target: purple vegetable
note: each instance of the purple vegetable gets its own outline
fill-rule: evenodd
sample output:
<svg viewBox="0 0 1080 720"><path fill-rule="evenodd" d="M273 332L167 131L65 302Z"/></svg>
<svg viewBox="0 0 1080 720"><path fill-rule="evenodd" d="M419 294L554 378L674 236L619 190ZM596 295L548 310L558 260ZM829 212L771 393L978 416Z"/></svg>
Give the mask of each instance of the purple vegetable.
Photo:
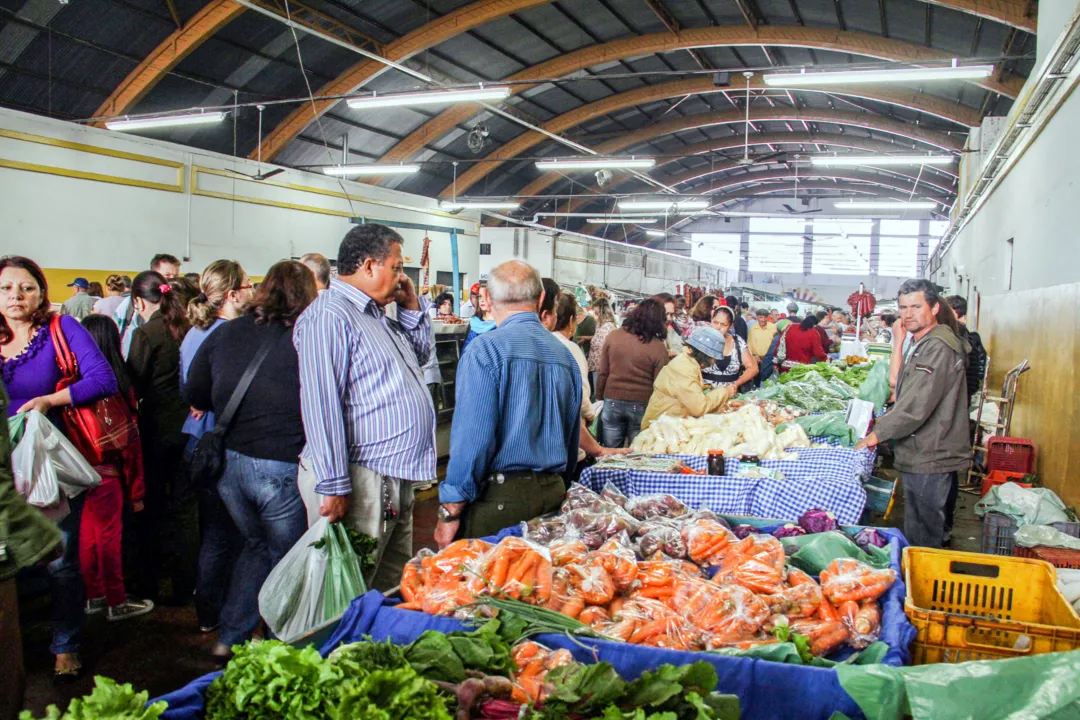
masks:
<svg viewBox="0 0 1080 720"><path fill-rule="evenodd" d="M882 548L888 546L888 539L876 530L871 528L864 528L855 536L854 540L859 547L865 550L871 545L875 547Z"/></svg>
<svg viewBox="0 0 1080 720"><path fill-rule="evenodd" d="M835 517L832 513L822 509L813 509L804 513L799 519L798 524L810 534L825 532L839 529L839 525L836 521Z"/></svg>
<svg viewBox="0 0 1080 720"><path fill-rule="evenodd" d="M772 536L779 539L782 538L798 536L806 534L806 530L800 526L789 523L778 528L772 532Z"/></svg>
<svg viewBox="0 0 1080 720"><path fill-rule="evenodd" d="M757 532L756 528L745 524L734 527L733 532L738 539L743 539Z"/></svg>

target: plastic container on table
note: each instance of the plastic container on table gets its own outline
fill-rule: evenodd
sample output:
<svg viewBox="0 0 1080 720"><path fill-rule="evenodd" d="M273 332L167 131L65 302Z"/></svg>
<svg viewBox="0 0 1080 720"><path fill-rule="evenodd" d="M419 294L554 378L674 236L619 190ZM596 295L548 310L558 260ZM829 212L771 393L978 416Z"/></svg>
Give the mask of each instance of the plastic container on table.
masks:
<svg viewBox="0 0 1080 720"><path fill-rule="evenodd" d="M983 532L980 550L984 553L999 555L1014 556L1015 533L1018 528L1016 521L1010 516L1001 513L987 512L983 518ZM1080 537L1080 523L1072 522L1051 523L1052 527L1072 537Z"/></svg>
<svg viewBox="0 0 1080 720"><path fill-rule="evenodd" d="M976 660L1012 658L1080 648L1080 618L1056 586L1056 572L1050 564L1036 560L912 547L903 550L903 564L907 589L905 612L918 633L911 647L913 664L954 663Z"/></svg>
<svg viewBox="0 0 1080 720"><path fill-rule="evenodd" d="M1014 551L1014 557L1030 558L1047 562L1057 568L1072 569L1080 569L1080 550L1065 548L1058 548L1046 546L1036 546L1029 549L1016 544Z"/></svg>
<svg viewBox="0 0 1080 720"><path fill-rule="evenodd" d="M1025 438L1002 436L989 438L987 445L987 457L986 466L988 471L1001 470L1012 472L1027 473L1033 472L1035 464L1036 448L1033 442Z"/></svg>
<svg viewBox="0 0 1080 720"><path fill-rule="evenodd" d="M992 470L984 476L981 483L980 496L985 496L993 487L998 486L1010 481L1024 488L1032 488L1033 484L1020 482L1028 473L1012 472L1004 470Z"/></svg>

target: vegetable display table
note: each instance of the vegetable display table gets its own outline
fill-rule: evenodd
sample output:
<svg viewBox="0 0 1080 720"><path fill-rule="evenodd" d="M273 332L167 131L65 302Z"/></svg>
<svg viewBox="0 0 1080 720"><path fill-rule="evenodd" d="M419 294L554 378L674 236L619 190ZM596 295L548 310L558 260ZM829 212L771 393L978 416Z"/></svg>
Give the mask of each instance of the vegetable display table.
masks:
<svg viewBox="0 0 1080 720"><path fill-rule="evenodd" d="M870 476L876 455L872 450L854 450L838 446L829 448L791 449L799 454L796 460L766 460L761 463L762 468L780 471L786 479L742 477L740 463L733 459L727 459L725 476L674 474L621 469L585 468L579 482L598 493L608 481L629 497L655 493L668 493L693 508L704 506L718 513L764 517L798 517L807 510L821 508L832 512L841 523L858 524L866 502L866 493L860 480ZM700 473L706 471L707 458L699 456L672 456Z"/></svg>

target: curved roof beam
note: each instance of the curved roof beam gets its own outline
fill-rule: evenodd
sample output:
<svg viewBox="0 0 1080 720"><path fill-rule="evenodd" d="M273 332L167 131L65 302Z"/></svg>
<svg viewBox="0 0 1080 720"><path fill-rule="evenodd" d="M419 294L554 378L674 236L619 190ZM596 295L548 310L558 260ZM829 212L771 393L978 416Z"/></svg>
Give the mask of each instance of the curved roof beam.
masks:
<svg viewBox="0 0 1080 720"><path fill-rule="evenodd" d="M1037 32L1037 18L1027 16L1027 8L1031 3L1020 0L921 0L924 2L984 18L1034 34Z"/></svg>
<svg viewBox="0 0 1080 720"><path fill-rule="evenodd" d="M790 88L791 91L831 93L896 105L951 121L966 127L981 125L980 110L934 96L903 88L882 86L838 85L834 87ZM426 145L482 112L483 108L476 104L463 104L444 111L401 140L380 158L379 162L390 163L408 160ZM727 87L716 87L709 76L700 76L689 80L658 84L614 95L571 111L576 112L608 102L617 103L616 107L598 110L593 117L629 106L621 103L620 98L631 100L637 92L648 96L636 104L689 94L713 93L722 91L737 92L745 88L745 84L736 83ZM760 73L751 78L750 89L770 89L780 91L787 89L779 86L766 86ZM529 73L531 69L518 74ZM515 92L522 91L515 86ZM681 86L684 90L676 93Z"/></svg>
<svg viewBox="0 0 1080 720"><path fill-rule="evenodd" d="M622 59L687 49L740 45L794 47L828 50L909 63L950 60L953 54L912 43L859 32L795 26L759 26L757 30L741 25L684 29L677 33L661 33L627 38L589 47L557 57L511 76L508 80L559 77L597 65ZM481 0L424 26L386 47L384 54L388 59L399 62L475 26L537 4L544 4L545 0ZM314 110L310 103L298 107L263 140L262 150L263 159L271 159L310 123L333 107L339 100L316 100ZM383 63L364 59L319 90L318 95L349 95L388 68ZM1014 98L1023 84L1021 77L1002 80L987 78L976 83L986 89ZM471 104L451 109L437 116L450 123L447 129L475 114L480 106ZM419 146L437 136L435 132L426 132ZM520 93L535 85L514 85L515 92Z"/></svg>
<svg viewBox="0 0 1080 720"><path fill-rule="evenodd" d="M212 0L181 27L173 32L145 57L113 91L96 111L94 117L113 117L126 114L163 78L178 64L219 30L245 10L243 6L230 0ZM104 121L96 121L95 126L104 127Z"/></svg>
<svg viewBox="0 0 1080 720"><path fill-rule="evenodd" d="M675 186L741 167L737 162L718 163L713 167L702 169L696 169L674 176L663 178L663 182L668 185ZM914 176L903 172L899 172L894 168L877 168L877 172L887 175L893 175L914 180L918 177L919 182L945 192L955 194L956 190L955 186L945 185L924 173L920 176ZM710 183L709 187L697 188L691 188L688 192L693 194L708 195L713 194L714 185ZM805 173L800 172L800 176L812 177L817 174L812 169Z"/></svg>
<svg viewBox="0 0 1080 720"><path fill-rule="evenodd" d="M945 134L865 112L858 112L774 107L753 109L750 114L750 122L777 121L794 121L821 122L852 126L899 135L943 149L958 152L963 148L963 141ZM647 126L621 135L614 140L601 146L605 154L617 152L662 135L719 124L743 123L747 120L743 110L735 110L726 112L706 113L676 118ZM507 160L517 156L549 138L537 131L528 131L516 137L485 157L484 162L476 164L457 178L456 193L461 195ZM541 127L550 132L562 132L584 120L578 119L589 113L580 108L548 121ZM454 185L450 185L439 194L444 198L454 192Z"/></svg>

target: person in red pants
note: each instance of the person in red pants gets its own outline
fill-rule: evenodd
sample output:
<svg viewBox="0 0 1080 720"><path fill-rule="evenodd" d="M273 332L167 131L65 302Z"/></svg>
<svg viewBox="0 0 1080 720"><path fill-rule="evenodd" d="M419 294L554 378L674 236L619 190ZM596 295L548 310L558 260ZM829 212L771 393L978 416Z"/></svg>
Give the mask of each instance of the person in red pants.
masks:
<svg viewBox="0 0 1080 720"><path fill-rule="evenodd" d="M79 544L80 565L87 597L86 614L107 612L108 621L118 621L147 614L154 609L153 601L130 598L126 595L122 565L122 517L125 500L130 503L134 512L142 511L145 492L141 443L137 440L124 450L120 456L94 468L103 479L99 486L87 490L80 529ZM135 400L122 358L119 332L114 322L106 316L92 315L83 320L83 325L94 339L116 374L120 391L135 412Z"/></svg>

